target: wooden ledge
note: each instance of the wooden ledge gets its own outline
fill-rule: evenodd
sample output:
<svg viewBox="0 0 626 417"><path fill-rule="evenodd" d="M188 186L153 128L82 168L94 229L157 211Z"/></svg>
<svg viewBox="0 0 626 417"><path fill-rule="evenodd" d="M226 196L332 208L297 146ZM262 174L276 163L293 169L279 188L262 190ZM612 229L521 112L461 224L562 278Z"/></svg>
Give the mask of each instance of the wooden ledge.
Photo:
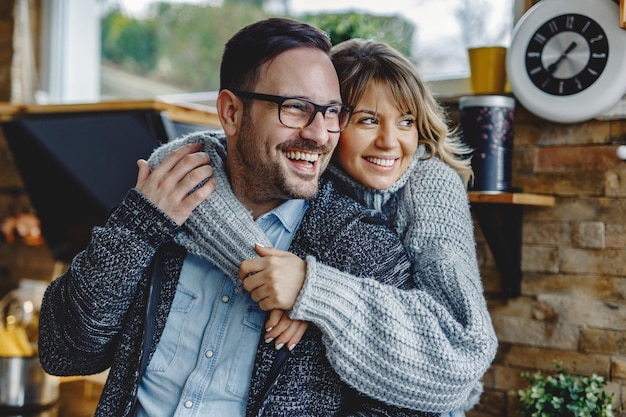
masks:
<svg viewBox="0 0 626 417"><path fill-rule="evenodd" d="M554 206L555 202L555 198L552 196L539 194L506 192L490 192L470 191L468 194L470 203L485 203L508 204L524 205L545 206Z"/></svg>

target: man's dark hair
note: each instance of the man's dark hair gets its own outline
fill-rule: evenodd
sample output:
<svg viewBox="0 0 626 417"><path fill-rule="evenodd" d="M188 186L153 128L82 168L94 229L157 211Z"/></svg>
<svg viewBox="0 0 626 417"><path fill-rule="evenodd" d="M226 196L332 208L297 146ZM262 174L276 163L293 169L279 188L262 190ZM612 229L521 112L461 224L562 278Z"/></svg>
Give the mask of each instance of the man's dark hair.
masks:
<svg viewBox="0 0 626 417"><path fill-rule="evenodd" d="M260 66L284 52L290 49L300 47L308 47L318 49L328 54L332 45L328 36L322 31L308 24L285 18L269 18L249 25L241 29L226 43L222 59L220 71L220 89L252 90L258 79Z"/></svg>

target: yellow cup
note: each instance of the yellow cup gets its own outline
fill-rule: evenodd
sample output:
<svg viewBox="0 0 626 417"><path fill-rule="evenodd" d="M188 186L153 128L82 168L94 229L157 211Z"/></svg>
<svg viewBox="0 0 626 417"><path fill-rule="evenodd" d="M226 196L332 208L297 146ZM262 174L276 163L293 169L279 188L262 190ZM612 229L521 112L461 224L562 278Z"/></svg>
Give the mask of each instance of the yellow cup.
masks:
<svg viewBox="0 0 626 417"><path fill-rule="evenodd" d="M471 74L470 79L471 89L474 94L500 94L505 92L506 74L506 47L500 46L487 46L483 47L469 48L468 50L470 69Z"/></svg>

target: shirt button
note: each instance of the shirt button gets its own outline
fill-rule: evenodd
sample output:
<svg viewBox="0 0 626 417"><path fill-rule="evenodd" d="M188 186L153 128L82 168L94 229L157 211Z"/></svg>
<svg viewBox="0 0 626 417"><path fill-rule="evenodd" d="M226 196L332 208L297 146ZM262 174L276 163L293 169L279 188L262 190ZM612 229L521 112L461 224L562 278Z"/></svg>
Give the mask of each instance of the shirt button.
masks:
<svg viewBox="0 0 626 417"><path fill-rule="evenodd" d="M207 350L205 353L205 356L208 358L212 358L214 354L215 353L211 350Z"/></svg>
<svg viewBox="0 0 626 417"><path fill-rule="evenodd" d="M193 402L189 400L187 400L184 404L185 408L191 408L193 406Z"/></svg>
<svg viewBox="0 0 626 417"><path fill-rule="evenodd" d="M226 295L225 295L220 299L225 303L227 303L230 299L230 297Z"/></svg>

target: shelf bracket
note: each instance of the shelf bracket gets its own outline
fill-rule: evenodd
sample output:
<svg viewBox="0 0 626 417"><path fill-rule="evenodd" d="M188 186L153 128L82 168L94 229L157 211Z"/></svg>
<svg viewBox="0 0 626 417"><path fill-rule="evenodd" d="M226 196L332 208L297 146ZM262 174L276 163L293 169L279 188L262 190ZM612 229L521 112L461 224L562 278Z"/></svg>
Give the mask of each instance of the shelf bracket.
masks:
<svg viewBox="0 0 626 417"><path fill-rule="evenodd" d="M551 206L555 205L555 199L551 196L518 192L512 193L507 192L499 193L469 192L469 199L472 209L494 258L497 267L501 275L504 297L509 298L521 295L521 283L522 279L521 262L522 229L523 219L523 205L544 206Z"/></svg>
<svg viewBox="0 0 626 417"><path fill-rule="evenodd" d="M520 296L521 292L521 281L522 277L521 268L522 206L481 203L472 204L472 209L481 228L483 234L492 253L502 279L503 295L508 298Z"/></svg>

